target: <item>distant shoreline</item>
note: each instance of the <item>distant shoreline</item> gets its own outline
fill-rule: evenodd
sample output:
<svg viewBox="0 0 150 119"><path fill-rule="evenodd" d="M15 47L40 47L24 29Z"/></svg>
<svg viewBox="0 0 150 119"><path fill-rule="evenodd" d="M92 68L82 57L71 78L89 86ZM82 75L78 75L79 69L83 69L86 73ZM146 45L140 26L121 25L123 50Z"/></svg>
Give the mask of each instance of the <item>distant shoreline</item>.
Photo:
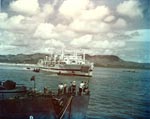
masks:
<svg viewBox="0 0 150 119"><path fill-rule="evenodd" d="M150 70L150 63L140 63L136 62L126 61L122 59L117 56L113 55L97 55L91 56L87 54L85 56L87 61L93 62L95 67L99 67L112 68L118 68L135 69L146 69ZM35 53L37 54L24 55L26 54L10 55L0 55L0 65L14 66L31 67L37 67L37 61L38 63L39 59L43 59L44 57L48 55L49 54Z"/></svg>
<svg viewBox="0 0 150 119"><path fill-rule="evenodd" d="M4 63L0 62L0 65L7 66L5 65L10 66L14 66L27 67L36 67L36 64L29 64L17 63Z"/></svg>
<svg viewBox="0 0 150 119"><path fill-rule="evenodd" d="M28 68L35 68L38 66L35 64L31 64L17 63L4 63L0 62L0 66L14 66ZM122 69L120 68L127 69L134 69L132 70L137 69L146 70L150 70L150 68L137 68L133 67L135 68L131 67L124 67L110 66L94 66L98 68L98 67L101 68L111 68Z"/></svg>

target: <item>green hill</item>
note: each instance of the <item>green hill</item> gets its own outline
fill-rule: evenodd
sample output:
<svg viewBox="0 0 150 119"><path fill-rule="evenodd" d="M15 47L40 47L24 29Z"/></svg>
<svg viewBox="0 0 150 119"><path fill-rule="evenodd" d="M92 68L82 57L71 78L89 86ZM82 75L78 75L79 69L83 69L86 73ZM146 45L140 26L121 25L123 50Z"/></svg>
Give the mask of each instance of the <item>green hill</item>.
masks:
<svg viewBox="0 0 150 119"><path fill-rule="evenodd" d="M93 55L95 56L86 55L86 59L94 63L95 66L100 67L106 67L123 68L133 68L146 69L150 69L150 63L135 63L137 62L124 61L124 60L119 58L119 57L112 55ZM20 63L31 64L35 64L39 61L38 60L43 58L48 54L35 53L37 54L24 55L26 54L10 55L0 55L0 62L3 63Z"/></svg>

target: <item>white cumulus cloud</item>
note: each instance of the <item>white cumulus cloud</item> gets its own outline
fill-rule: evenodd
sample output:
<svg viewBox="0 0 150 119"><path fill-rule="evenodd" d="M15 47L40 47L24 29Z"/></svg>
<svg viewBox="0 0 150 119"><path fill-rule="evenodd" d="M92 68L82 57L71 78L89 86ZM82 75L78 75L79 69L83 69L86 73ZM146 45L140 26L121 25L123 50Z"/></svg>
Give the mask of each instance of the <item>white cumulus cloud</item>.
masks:
<svg viewBox="0 0 150 119"><path fill-rule="evenodd" d="M86 47L91 40L92 40L93 36L91 35L87 35L77 38L73 39L70 44L73 46L80 47Z"/></svg>
<svg viewBox="0 0 150 119"><path fill-rule="evenodd" d="M4 14L3 19L1 19L0 26L0 28L5 29L10 29L14 30L19 29L24 29L25 28L23 24L21 23L22 21L25 17L21 15L19 15L13 16L8 18L6 14L5 16Z"/></svg>
<svg viewBox="0 0 150 119"><path fill-rule="evenodd" d="M100 20L104 18L106 16L110 14L110 11L108 7L104 6L98 6L95 8L91 9L82 11L81 14L81 16L79 16L80 19L85 20Z"/></svg>
<svg viewBox="0 0 150 119"><path fill-rule="evenodd" d="M65 47L64 43L61 42L61 41L54 39L49 39L51 40L46 40L45 45L46 46L49 48L51 47L56 48L64 48Z"/></svg>
<svg viewBox="0 0 150 119"><path fill-rule="evenodd" d="M40 17L45 18L49 17L54 11L54 9L52 5L50 4L44 4L42 8L41 9L40 13L35 15L36 16Z"/></svg>
<svg viewBox="0 0 150 119"><path fill-rule="evenodd" d="M88 7L89 1L90 0L65 0L62 4L59 9L60 14L64 15L66 17L70 17L68 18L72 17L70 18L74 17L73 18L79 15L80 13L81 15L81 11L86 9Z"/></svg>
<svg viewBox="0 0 150 119"><path fill-rule="evenodd" d="M1 22L5 21L8 17L8 15L9 14L0 12L0 22Z"/></svg>
<svg viewBox="0 0 150 119"><path fill-rule="evenodd" d="M41 23L41 25L40 23L35 31L34 35L32 36L44 39L54 38L58 36L58 34L54 31L55 27L53 24L49 23Z"/></svg>
<svg viewBox="0 0 150 119"><path fill-rule="evenodd" d="M66 25L61 24L57 24L55 28L55 30L59 35L61 39L63 35L63 37L68 37L73 38L79 35L72 30Z"/></svg>
<svg viewBox="0 0 150 119"><path fill-rule="evenodd" d="M98 41L92 41L90 46L93 46L93 48L104 49L111 49L115 50L116 48L120 48L125 46L125 41L113 40L112 41L106 40L100 40Z"/></svg>
<svg viewBox="0 0 150 119"><path fill-rule="evenodd" d="M109 31L110 27L108 24L101 21L89 21L91 22L84 20L77 20L79 19L75 20L68 26L73 30L74 30L78 32L91 33L96 33L105 32Z"/></svg>
<svg viewBox="0 0 150 119"><path fill-rule="evenodd" d="M127 26L127 25L126 21L122 18L121 18L117 19L117 20L113 25L113 27L118 28L123 28Z"/></svg>
<svg viewBox="0 0 150 119"><path fill-rule="evenodd" d="M142 14L143 11L141 7L140 6L140 2L137 0L127 0L129 1L124 1L124 2L119 4L117 7L117 12L123 15L129 16L131 18L139 17L143 17L143 12Z"/></svg>
<svg viewBox="0 0 150 119"><path fill-rule="evenodd" d="M39 5L38 0L16 0L18 1L14 1L10 3L10 8L12 11L16 11L15 12L24 14L29 15L33 15L38 13L40 9Z"/></svg>
<svg viewBox="0 0 150 119"><path fill-rule="evenodd" d="M109 16L108 16L103 20L106 22L111 22L115 20L115 16L111 15Z"/></svg>

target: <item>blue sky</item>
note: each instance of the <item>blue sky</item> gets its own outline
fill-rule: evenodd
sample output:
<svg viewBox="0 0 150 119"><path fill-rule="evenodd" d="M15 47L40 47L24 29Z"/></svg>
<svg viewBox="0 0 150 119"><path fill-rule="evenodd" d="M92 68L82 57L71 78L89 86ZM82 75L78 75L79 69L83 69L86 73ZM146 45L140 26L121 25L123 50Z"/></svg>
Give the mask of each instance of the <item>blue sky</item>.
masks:
<svg viewBox="0 0 150 119"><path fill-rule="evenodd" d="M50 53L49 49L52 48L56 51L63 48L68 49L84 49L86 53L93 55L97 54L104 55L116 55L123 59L131 61L142 62L150 62L150 52L149 48L150 42L150 6L150 0L0 0L1 4L0 21L0 54L18 54L23 53L28 54L40 52L43 53Z"/></svg>

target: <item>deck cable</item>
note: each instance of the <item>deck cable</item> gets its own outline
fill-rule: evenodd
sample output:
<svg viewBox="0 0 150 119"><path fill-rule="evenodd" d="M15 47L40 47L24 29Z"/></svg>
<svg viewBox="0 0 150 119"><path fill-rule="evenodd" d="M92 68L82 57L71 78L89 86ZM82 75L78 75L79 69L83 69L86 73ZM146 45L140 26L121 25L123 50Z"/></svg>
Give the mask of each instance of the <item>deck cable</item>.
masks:
<svg viewBox="0 0 150 119"><path fill-rule="evenodd" d="M60 115L58 119L62 119L67 109L71 103L73 96L71 96L68 100L67 104L63 110L62 109L63 112L58 115Z"/></svg>

